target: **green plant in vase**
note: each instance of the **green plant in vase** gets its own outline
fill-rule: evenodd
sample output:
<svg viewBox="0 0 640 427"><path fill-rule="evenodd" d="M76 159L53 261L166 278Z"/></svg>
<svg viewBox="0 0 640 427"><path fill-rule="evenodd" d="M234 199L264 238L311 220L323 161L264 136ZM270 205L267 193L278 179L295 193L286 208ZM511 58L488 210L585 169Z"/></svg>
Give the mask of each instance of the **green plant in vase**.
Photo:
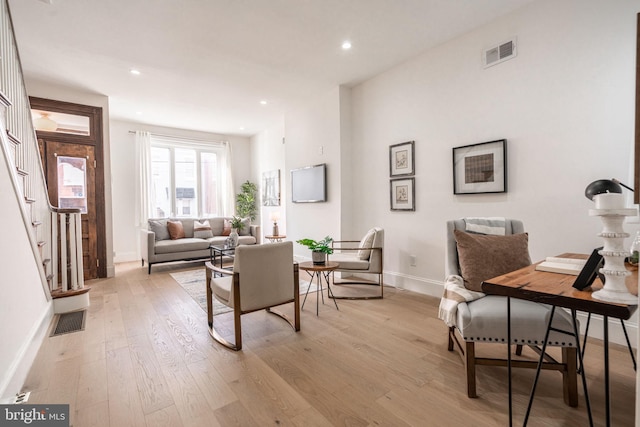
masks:
<svg viewBox="0 0 640 427"><path fill-rule="evenodd" d="M332 237L327 236L323 239L318 241L306 238L295 241L309 248L312 252L312 260L314 264L320 265L325 264L326 260L326 255L333 254L333 249L331 245L333 241Z"/></svg>
<svg viewBox="0 0 640 427"><path fill-rule="evenodd" d="M236 211L240 217L247 218L251 221L255 220L257 213L256 197L257 185L249 181L247 181L241 185L241 192L236 195Z"/></svg>

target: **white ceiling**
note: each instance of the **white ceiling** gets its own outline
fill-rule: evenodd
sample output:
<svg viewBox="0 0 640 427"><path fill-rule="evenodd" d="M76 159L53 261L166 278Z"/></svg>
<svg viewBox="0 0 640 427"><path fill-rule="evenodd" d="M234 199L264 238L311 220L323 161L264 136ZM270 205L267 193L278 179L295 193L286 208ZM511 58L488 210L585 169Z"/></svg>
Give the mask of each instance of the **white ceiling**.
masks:
<svg viewBox="0 0 640 427"><path fill-rule="evenodd" d="M108 96L111 118L171 127L235 135L253 135L278 122L289 107L342 84L352 86L376 75L428 49L469 31L528 3L533 0L9 0L24 73L28 79L43 80ZM344 52L340 44L349 39L354 47ZM133 68L140 70L142 75L134 76L128 71Z"/></svg>

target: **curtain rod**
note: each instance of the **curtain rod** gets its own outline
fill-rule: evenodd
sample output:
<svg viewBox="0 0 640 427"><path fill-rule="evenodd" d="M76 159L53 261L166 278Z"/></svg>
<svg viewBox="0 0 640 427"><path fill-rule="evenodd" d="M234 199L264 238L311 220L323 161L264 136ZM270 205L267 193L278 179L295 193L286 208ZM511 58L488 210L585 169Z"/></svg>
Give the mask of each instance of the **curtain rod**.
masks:
<svg viewBox="0 0 640 427"><path fill-rule="evenodd" d="M215 143L225 143L229 141L223 140L211 140L199 138L190 137L186 137L171 135L154 133L152 132L148 132L153 136L164 138L173 139L188 140L200 142ZM130 130L129 129L128 133L133 134L134 134L138 131Z"/></svg>

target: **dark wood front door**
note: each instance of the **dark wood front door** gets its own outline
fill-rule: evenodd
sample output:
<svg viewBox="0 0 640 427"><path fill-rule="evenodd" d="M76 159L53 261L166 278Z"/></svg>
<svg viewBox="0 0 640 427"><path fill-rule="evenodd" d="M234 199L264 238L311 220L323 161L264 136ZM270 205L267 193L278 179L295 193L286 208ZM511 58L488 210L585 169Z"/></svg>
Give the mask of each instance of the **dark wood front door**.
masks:
<svg viewBox="0 0 640 427"><path fill-rule="evenodd" d="M106 277L106 243L105 220L104 177L102 135L102 108L37 98L30 98L32 111L45 115L49 118L57 119L57 128L36 129L42 162L45 175L51 204L59 208L79 208L82 213L82 241L84 280Z"/></svg>
<svg viewBox="0 0 640 427"><path fill-rule="evenodd" d="M95 150L94 146L72 144L43 140L39 142L46 147L46 176L50 201L59 208L76 208L81 210L82 226L82 243L84 276L85 280L98 278L98 253L96 219L95 162Z"/></svg>

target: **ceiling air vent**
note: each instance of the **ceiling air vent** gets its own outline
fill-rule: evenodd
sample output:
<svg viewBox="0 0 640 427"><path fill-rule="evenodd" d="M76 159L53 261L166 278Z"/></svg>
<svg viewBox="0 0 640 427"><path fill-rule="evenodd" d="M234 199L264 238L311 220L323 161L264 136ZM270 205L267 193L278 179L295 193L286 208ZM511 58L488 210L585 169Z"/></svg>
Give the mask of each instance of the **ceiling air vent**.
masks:
<svg viewBox="0 0 640 427"><path fill-rule="evenodd" d="M517 52L516 47L516 40L514 37L513 39L487 49L483 53L483 63L485 68L498 64L512 58L516 56Z"/></svg>

